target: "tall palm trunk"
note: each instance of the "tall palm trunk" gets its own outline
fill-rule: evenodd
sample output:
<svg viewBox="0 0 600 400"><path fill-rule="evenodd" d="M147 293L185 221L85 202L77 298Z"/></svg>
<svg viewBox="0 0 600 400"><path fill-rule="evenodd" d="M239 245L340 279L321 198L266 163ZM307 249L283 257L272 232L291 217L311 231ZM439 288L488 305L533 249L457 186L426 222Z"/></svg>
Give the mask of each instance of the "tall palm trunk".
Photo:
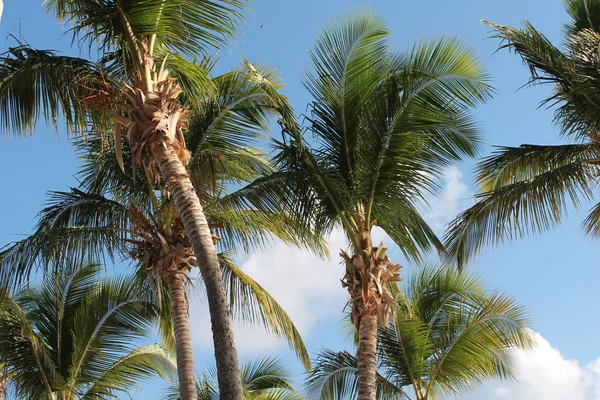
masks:
<svg viewBox="0 0 600 400"><path fill-rule="evenodd" d="M171 316L173 322L175 337L178 378L181 399L188 399L197 400L197 395L195 381L194 359L193 354L191 333L189 321L188 306L183 279L185 278L177 271L169 271L165 277L169 295L170 302Z"/></svg>
<svg viewBox="0 0 600 400"><path fill-rule="evenodd" d="M218 260L211 232L198 197L185 165L189 160L189 152L185 147L182 129L186 122L186 114L177 98L183 91L174 78L168 78L168 71L163 64L157 72L151 53L146 53L140 74L133 77L134 86L123 85L122 90L123 96L130 104L127 113L127 118L115 117L117 122L116 139L117 156L121 167L123 162L120 154L121 126L127 126L127 136L131 149L134 167L143 160L148 150L150 158L147 171L152 178L157 178L155 167L157 166L172 197L176 208L180 215L188 238L193 249L207 293L219 386L220 398L224 400L242 400L243 394L241 376L227 300ZM181 400L196 400L196 393L188 393L185 398L182 391ZM193 358L191 347L187 347L185 359L189 360ZM186 313L181 317L188 318Z"/></svg>
<svg viewBox="0 0 600 400"><path fill-rule="evenodd" d="M220 394L220 398L224 400L243 400L241 376L228 305L221 274L219 262L214 246L211 232L198 197L194 189L188 173L178 155L175 147L167 137L162 140L156 140L151 143L150 150L164 179L182 219L187 234L197 259L201 275L206 288L211 321ZM195 399L195 397L182 398L182 400Z"/></svg>
<svg viewBox="0 0 600 400"><path fill-rule="evenodd" d="M359 340L357 351L357 376L358 400L376 400L376 393L377 361L376 356L378 333L378 325L387 325L395 302L390 293L388 286L390 282L402 280L398 272L402 266L392 264L386 254L387 249L381 246L377 247L372 246L371 229L375 222L366 221L364 207L359 203L358 210L353 217L357 229L353 234L353 242L356 253L351 258L344 250L340 254L346 265L346 273L342 283L347 289L351 297L352 309L352 320L358 332Z"/></svg>
<svg viewBox="0 0 600 400"><path fill-rule="evenodd" d="M359 327L359 345L357 351L357 376L358 400L376 400L376 378L377 374L376 347L378 335L378 330L377 315L366 314L360 318Z"/></svg>

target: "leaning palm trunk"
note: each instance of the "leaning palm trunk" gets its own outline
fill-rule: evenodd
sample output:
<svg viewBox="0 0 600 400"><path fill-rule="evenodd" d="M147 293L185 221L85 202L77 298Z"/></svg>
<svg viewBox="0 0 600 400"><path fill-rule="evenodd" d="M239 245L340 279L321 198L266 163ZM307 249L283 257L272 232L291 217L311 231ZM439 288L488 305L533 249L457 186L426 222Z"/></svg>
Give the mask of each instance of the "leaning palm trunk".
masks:
<svg viewBox="0 0 600 400"><path fill-rule="evenodd" d="M148 151L151 155L147 168L150 178L158 181L158 168L183 222L187 236L193 249L207 293L213 336L221 399L234 400L242 400L242 390L241 379L230 316L219 264L211 232L198 197L185 166L189 160L189 153L185 146L182 130L185 126L186 114L177 99L182 90L174 78L168 78L168 71L163 67L155 72L153 58L146 53L144 64L145 76L134 78L135 88L124 84L121 91L130 105L127 117L117 116L116 137L117 153L121 167L120 146L122 126L127 126L127 136L133 156L133 168L142 161L144 153ZM193 353L183 334L176 342L179 367L180 365L179 355L183 356L185 360L181 373L187 374L193 371ZM186 387L190 384L190 378L184 375L182 383L181 400L195 400L197 396L195 391ZM172 303L182 298L178 294L177 298L171 299ZM179 317L188 318L187 312ZM182 308L185 304L173 305ZM186 274L182 269L179 274ZM179 348L181 343L186 348Z"/></svg>
<svg viewBox="0 0 600 400"><path fill-rule="evenodd" d="M221 399L242 399L241 380L229 311L218 260L215 250L211 233L200 203L185 168L177 156L176 151L160 142L152 144L152 152L171 192L175 204L181 216L187 234L197 259L202 277L207 293L213 336ZM184 398L182 390L182 399L196 399L195 388ZM179 368L179 360L180 348L177 349ZM176 336L176 347L180 344ZM193 358L190 362L193 370ZM172 303L178 300L171 298Z"/></svg>
<svg viewBox="0 0 600 400"><path fill-rule="evenodd" d="M358 400L376 400L376 382L377 370L376 347L378 336L378 325L388 326L395 301L388 288L388 284L393 281L402 281L398 272L401 265L393 265L386 255L386 249L381 245L377 247L372 246L371 230L372 226L367 226L365 216L364 207L359 203L358 211L353 218L357 229L354 233L353 241L359 252L351 257L343 250L340 254L346 265L346 274L342 282L347 289L351 297L352 307L352 321L358 331L359 341L357 352Z"/></svg>
<svg viewBox="0 0 600 400"><path fill-rule="evenodd" d="M179 271L170 271L170 274L165 279L168 290L170 301L171 316L173 323L176 347L176 353L179 389L182 399L193 399L197 398L197 394L195 384L195 373L191 333L188 312L188 302L185 294L184 277Z"/></svg>

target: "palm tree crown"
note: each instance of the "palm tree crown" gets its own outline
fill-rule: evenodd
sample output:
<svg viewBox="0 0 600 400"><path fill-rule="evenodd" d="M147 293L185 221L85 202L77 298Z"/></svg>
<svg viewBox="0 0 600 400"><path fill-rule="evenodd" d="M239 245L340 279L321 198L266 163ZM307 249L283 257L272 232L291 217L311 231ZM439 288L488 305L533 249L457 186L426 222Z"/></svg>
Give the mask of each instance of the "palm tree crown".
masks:
<svg viewBox="0 0 600 400"><path fill-rule="evenodd" d="M389 399L410 398L407 393L411 388L418 400L448 396L463 396L485 382L497 378L504 379L512 377L513 363L511 349L529 347L532 343L528 322L522 307L516 304L506 294L495 292L489 294L481 280L471 274L446 268L436 269L428 267L416 273L411 280L396 292L396 316L390 327L380 329L378 352L380 360L377 386L379 399ZM316 399L352 399L356 397L357 385L355 373L357 366L356 358L347 352L334 352L329 350L321 352L307 383L308 397Z"/></svg>
<svg viewBox="0 0 600 400"><path fill-rule="evenodd" d="M574 142L562 145L537 145L525 144L518 147L501 147L493 154L482 160L478 166L476 180L480 189L476 204L459 215L449 228L446 237L449 250L461 266L466 263L485 246L508 239L513 239L548 230L560 223L569 203L579 206L580 202L593 199L598 171L600 136L600 114L597 107L600 91L600 76L596 67L600 60L597 50L600 43L600 2L596 0L570 0L565 2L566 8L572 19L566 26L562 50L554 45L528 22L520 29L487 23L497 37L505 41L502 46L521 56L531 73L530 85L547 84L552 86L553 92L541 104L556 107L555 119L565 137ZM600 205L595 205L583 224L583 231L595 237L600 233Z"/></svg>
<svg viewBox="0 0 600 400"><path fill-rule="evenodd" d="M140 380L158 375L166 379L172 379L175 372L175 363L159 345L137 347L133 344L146 337L155 322L157 310L145 292L128 277L99 280L99 267L94 264L80 267L70 266L46 278L41 286L33 288L24 288L10 295L5 291L0 298L0 357L10 378L9 386L18 398L53 399L87 399L116 398L135 387Z"/></svg>
<svg viewBox="0 0 600 400"><path fill-rule="evenodd" d="M367 10L351 13L322 30L310 55L313 64L304 84L313 97L306 120L305 135L289 109L282 108L284 136L278 147L277 164L289 187L290 203L297 216L309 216L317 232L327 232L340 225L352 244L352 255L341 252L347 270L343 282L352 299L352 319L360 332L359 369L359 399L373 399L375 383L375 352L377 323L386 324L394 305L387 283L400 280L398 265L391 262L383 245L374 246L371 239L371 228L379 225L410 259L419 259L423 251L432 247L442 250L442 244L419 213L427 194L436 190L436 181L452 161L476 154L479 140L471 110L490 96L489 78L471 51L454 38L424 40L402 54L392 51L387 42L389 32L380 19Z"/></svg>

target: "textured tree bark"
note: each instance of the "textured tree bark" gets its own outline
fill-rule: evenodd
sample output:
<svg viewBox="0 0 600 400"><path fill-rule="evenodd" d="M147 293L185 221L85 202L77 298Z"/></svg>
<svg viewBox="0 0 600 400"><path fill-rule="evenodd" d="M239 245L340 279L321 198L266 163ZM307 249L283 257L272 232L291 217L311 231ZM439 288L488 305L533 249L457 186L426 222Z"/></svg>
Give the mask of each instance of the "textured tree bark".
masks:
<svg viewBox="0 0 600 400"><path fill-rule="evenodd" d="M200 202L191 182L187 171L172 145L164 139L154 141L150 146L150 151L159 168L182 219L187 234L197 259L201 275L206 288L212 329L220 395L220 399L227 400L243 400L241 376L228 305L221 274L219 264L210 230Z"/></svg>
<svg viewBox="0 0 600 400"><path fill-rule="evenodd" d="M359 337L357 356L358 400L376 400L377 354L378 325L387 326L395 306L395 300L391 294L388 286L390 282L397 282L402 280L398 272L402 266L393 264L386 255L387 249L382 244L377 247L372 247L371 229L375 222L365 220L365 209L359 202L357 211L353 216L356 228L353 234L353 242L356 253L351 256L342 250L340 254L346 265L346 272L341 285L347 289L351 297L352 310L351 314L353 323L358 331Z"/></svg>
<svg viewBox="0 0 600 400"><path fill-rule="evenodd" d="M197 400L197 395L195 381L195 372L191 333L189 321L188 307L183 278L179 273L172 272L166 275L165 278L169 294L171 316L173 323L175 336L177 367L180 394L182 399Z"/></svg>
<svg viewBox="0 0 600 400"><path fill-rule="evenodd" d="M357 351L357 362L358 366L357 373L358 400L376 400L376 376L377 372L376 349L378 333L378 328L377 315L366 314L360 318L359 327L359 345Z"/></svg>

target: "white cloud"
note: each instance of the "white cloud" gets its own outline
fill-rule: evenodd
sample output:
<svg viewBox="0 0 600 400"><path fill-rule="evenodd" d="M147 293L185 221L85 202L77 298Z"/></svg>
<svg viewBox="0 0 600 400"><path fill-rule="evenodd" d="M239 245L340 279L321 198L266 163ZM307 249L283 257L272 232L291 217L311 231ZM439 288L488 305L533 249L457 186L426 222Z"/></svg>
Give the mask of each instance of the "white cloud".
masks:
<svg viewBox="0 0 600 400"><path fill-rule="evenodd" d="M446 224L456 217L459 212L468 206L468 201L472 196L468 189L468 187L464 181L462 172L455 166L450 166L445 172L440 183L442 189L439 196L431 196L427 198L428 206L422 215L435 232L442 233Z"/></svg>
<svg viewBox="0 0 600 400"><path fill-rule="evenodd" d="M340 280L343 276L343 269L338 260L339 249L347 248L346 238L342 232L335 230L328 240L332 260L323 260L305 251L278 242L270 248L253 254L241 265L241 269L249 275L267 290L282 306L294 322L305 340L313 334L320 321L328 321L332 318L339 319L346 300L346 291L342 288ZM285 345L259 328L234 323L236 343L241 354L256 354ZM192 297L190 307L190 316L195 346L205 349L212 349L212 341L209 318L206 301L202 300L205 294L198 290L199 294Z"/></svg>
<svg viewBox="0 0 600 400"><path fill-rule="evenodd" d="M551 346L549 342L537 333L535 334L537 345L534 349L515 351L515 356L518 367L515 374L517 378L517 382L504 382L491 394L490 399L533 400L543 399L548 400L600 400L600 358L587 365L583 366L576 360L565 359L559 351Z"/></svg>

